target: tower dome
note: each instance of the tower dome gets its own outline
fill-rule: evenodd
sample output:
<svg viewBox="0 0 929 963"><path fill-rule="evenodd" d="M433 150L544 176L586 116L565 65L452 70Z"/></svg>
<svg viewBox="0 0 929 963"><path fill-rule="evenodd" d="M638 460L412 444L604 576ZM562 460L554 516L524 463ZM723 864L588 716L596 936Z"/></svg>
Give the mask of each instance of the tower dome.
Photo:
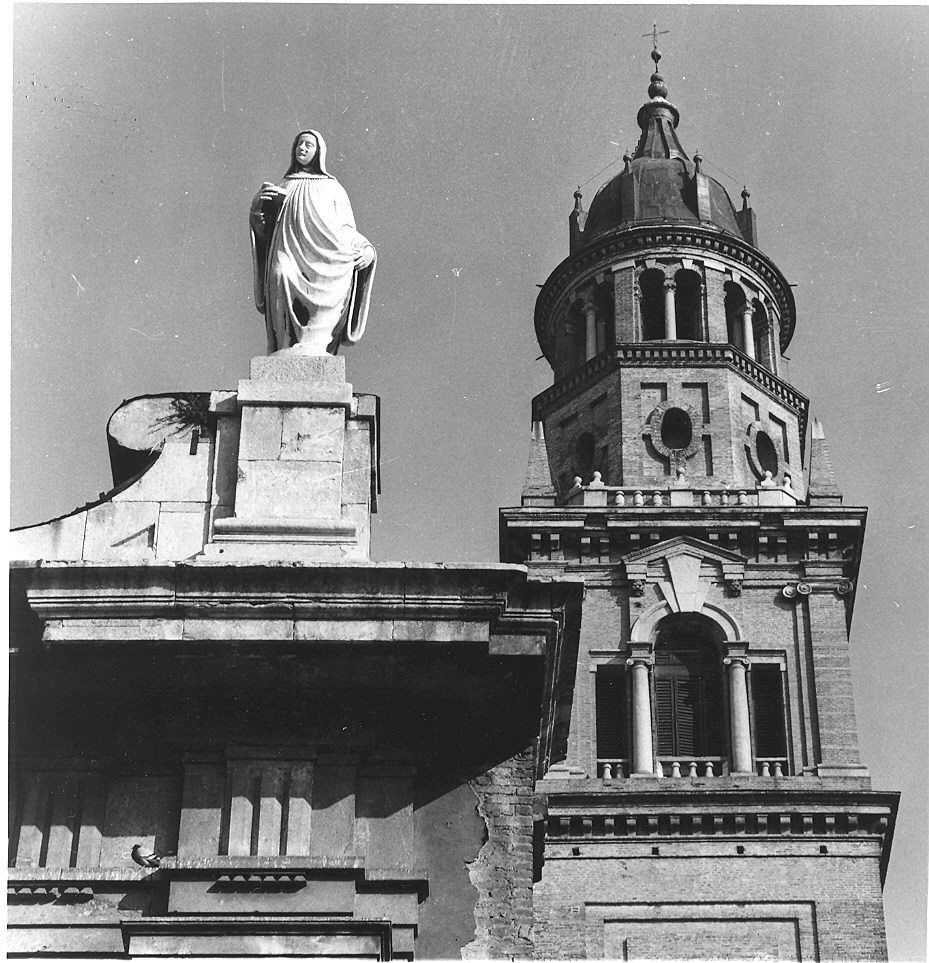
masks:
<svg viewBox="0 0 929 963"><path fill-rule="evenodd" d="M601 187L591 203L583 233L584 245L607 232L649 222L673 222L710 224L753 243L740 224L740 219L726 190L717 180L702 173L700 155L690 159L681 145L676 132L680 113L667 99L667 89L663 76L655 69L648 90L650 99L640 109L637 116L641 134L634 156L625 155L625 169ZM653 56L657 65L661 55L656 49Z"/></svg>

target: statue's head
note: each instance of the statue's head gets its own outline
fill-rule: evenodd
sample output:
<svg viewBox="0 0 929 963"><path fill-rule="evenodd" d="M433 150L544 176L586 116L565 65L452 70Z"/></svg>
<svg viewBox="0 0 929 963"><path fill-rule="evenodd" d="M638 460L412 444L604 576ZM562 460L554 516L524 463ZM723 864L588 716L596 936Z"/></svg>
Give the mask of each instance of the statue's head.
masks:
<svg viewBox="0 0 929 963"><path fill-rule="evenodd" d="M298 133L292 145L290 165L286 174L290 174L300 171L319 174L328 174L325 167L326 151L326 146L321 134L317 131L309 129Z"/></svg>

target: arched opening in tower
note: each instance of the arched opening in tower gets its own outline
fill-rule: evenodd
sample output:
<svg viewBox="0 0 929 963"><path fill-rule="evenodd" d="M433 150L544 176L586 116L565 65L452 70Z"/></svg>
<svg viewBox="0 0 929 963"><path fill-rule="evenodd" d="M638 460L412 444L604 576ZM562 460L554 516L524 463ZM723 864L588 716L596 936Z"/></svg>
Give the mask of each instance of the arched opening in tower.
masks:
<svg viewBox="0 0 929 963"><path fill-rule="evenodd" d="M741 287L733 282L729 281L724 286L725 295L724 304L726 315L728 343L741 350L746 350L743 338L743 319L746 302L745 294Z"/></svg>
<svg viewBox="0 0 929 963"><path fill-rule="evenodd" d="M685 764L693 760L701 763L712 762L718 775L726 758L724 694L721 658L721 630L711 619L697 613L674 613L657 624L655 644L655 694L658 756L661 762Z"/></svg>
<svg viewBox="0 0 929 963"><path fill-rule="evenodd" d="M661 340L665 339L664 296L664 274L658 269L647 269L640 274L639 281L641 334L642 341Z"/></svg>
<svg viewBox="0 0 929 963"><path fill-rule="evenodd" d="M684 269L677 272L675 276L675 308L678 339L698 341L703 341L702 281L699 274L690 270Z"/></svg>

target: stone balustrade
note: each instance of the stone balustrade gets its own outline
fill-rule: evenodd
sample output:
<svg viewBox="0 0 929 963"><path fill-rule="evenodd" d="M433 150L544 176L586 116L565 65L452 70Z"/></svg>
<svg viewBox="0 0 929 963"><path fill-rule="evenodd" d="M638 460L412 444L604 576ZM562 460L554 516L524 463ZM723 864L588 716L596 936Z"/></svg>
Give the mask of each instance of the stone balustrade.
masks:
<svg viewBox="0 0 929 963"><path fill-rule="evenodd" d="M787 761L786 757L756 757L755 764L757 774L762 777L768 777L779 778L787 774Z"/></svg>
<svg viewBox="0 0 929 963"><path fill-rule="evenodd" d="M606 779L621 779L626 778L629 774L629 760L625 758L620 759L597 759L597 770L599 778Z"/></svg>
<svg viewBox="0 0 929 963"><path fill-rule="evenodd" d="M655 775L660 777L679 778L711 778L723 775L724 761L721 756L659 756L656 762Z"/></svg>
<svg viewBox="0 0 929 963"><path fill-rule="evenodd" d="M664 778L712 778L731 775L725 759L719 756L678 756L658 756L655 767L655 775ZM597 777L606 780L624 779L631 776L631 760L627 758L597 758ZM787 757L756 757L753 768L754 774L763 778L782 778L788 774Z"/></svg>
<svg viewBox="0 0 929 963"><path fill-rule="evenodd" d="M650 488L621 487L598 484L596 480L587 485L578 484L565 496L564 505L571 507L605 507L619 509L629 508L704 507L756 507L760 505L781 504L792 506L798 503L797 496L784 488L752 488L740 489L718 488Z"/></svg>

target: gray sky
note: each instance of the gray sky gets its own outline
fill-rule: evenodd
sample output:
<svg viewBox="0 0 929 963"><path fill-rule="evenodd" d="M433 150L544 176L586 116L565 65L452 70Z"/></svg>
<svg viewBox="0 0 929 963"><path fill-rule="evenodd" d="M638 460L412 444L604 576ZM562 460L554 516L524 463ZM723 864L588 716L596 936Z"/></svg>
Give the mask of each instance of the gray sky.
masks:
<svg viewBox="0 0 929 963"><path fill-rule="evenodd" d="M759 220L760 244L795 285L798 319L790 376L823 422L847 503L871 508L852 639L862 752L877 788L904 792L885 895L891 959L925 960L927 675L926 618L927 338L926 188L929 10L924 7L603 6L61 5L21 3L14 11L12 329L12 524L31 524L69 511L110 487L104 424L120 401L138 394L233 388L264 347L263 322L253 305L246 209L261 180L282 176L294 132L311 126L325 133L331 169L349 191L360 230L378 246L378 269L368 335L346 358L354 389L381 395L383 495L372 533L375 558L489 562L497 558L497 507L518 503L528 447L530 399L552 381L534 338L532 319L537 287L567 254L567 218L579 183L587 201L637 139L636 110L645 99L651 64L646 33L657 18L670 99L681 110L680 140L736 198L746 182Z"/></svg>

